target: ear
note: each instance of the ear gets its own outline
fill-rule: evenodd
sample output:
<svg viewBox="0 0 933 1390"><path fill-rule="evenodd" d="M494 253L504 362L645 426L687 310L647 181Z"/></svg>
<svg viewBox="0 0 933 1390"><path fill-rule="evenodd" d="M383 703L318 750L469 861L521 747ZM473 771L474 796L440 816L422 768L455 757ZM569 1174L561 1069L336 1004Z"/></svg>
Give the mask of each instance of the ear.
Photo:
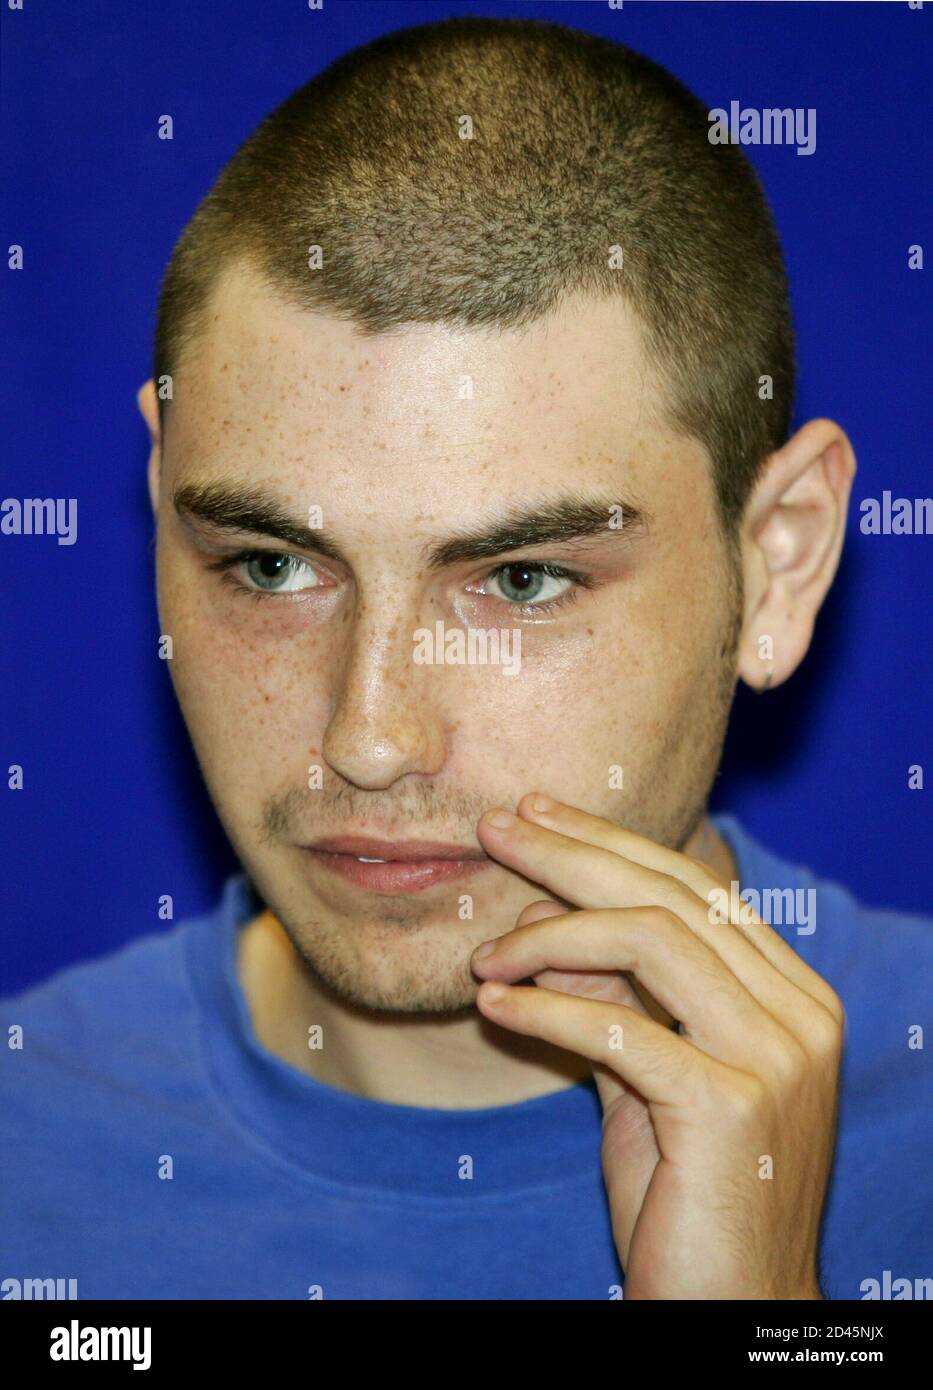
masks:
<svg viewBox="0 0 933 1390"><path fill-rule="evenodd" d="M745 595L744 626L738 654L738 675L758 691L784 682L800 664L810 644L816 616L838 568L856 462L851 443L840 427L829 419L816 419L803 426L783 447L770 456L743 515L741 544Z"/></svg>
<svg viewBox="0 0 933 1390"><path fill-rule="evenodd" d="M137 404L147 426L151 444L148 468L148 487L153 514L157 516L160 485L161 463L161 428L159 419L158 402L154 381L150 378L137 392Z"/></svg>

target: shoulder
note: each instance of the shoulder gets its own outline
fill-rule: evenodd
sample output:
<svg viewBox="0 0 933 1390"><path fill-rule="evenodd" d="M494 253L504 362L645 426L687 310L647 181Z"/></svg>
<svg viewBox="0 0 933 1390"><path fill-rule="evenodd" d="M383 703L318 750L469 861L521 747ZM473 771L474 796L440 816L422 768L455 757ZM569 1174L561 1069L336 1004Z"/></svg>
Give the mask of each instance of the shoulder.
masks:
<svg viewBox="0 0 933 1390"><path fill-rule="evenodd" d="M103 956L72 965L14 995L0 999L0 1088L7 1106L17 1100L26 1112L36 1105L54 1105L57 1097L72 1110L79 1095L145 1086L147 1079L168 1071L189 1069L196 1049L197 1011L188 967L192 935L219 930L217 914L187 918L161 933L148 933Z"/></svg>
<svg viewBox="0 0 933 1390"><path fill-rule="evenodd" d="M744 894L747 887L754 893L753 907L838 994L845 1008L847 1036L853 1062L861 1055L869 1062L886 1056L896 1074L904 1066L906 1074L915 1075L924 1042L919 1028L927 1010L928 981L933 970L933 917L865 904L847 886L805 865L784 859L749 834L731 815L714 818L735 852Z"/></svg>
<svg viewBox="0 0 933 1390"><path fill-rule="evenodd" d="M835 975L853 998L867 997L875 1001L890 1001L898 996L921 999L933 960L933 917L863 904L845 887L833 881L814 877L813 884L817 905L816 926L826 935L825 949Z"/></svg>
<svg viewBox="0 0 933 1390"><path fill-rule="evenodd" d="M879 963L893 971L890 983L900 982L909 990L916 977L912 962L933 961L933 917L861 902L848 887L811 866L785 858L756 839L732 815L722 814L713 817L719 830L729 842L738 863L743 895L750 890L764 917L814 968L856 988L869 971L873 976Z"/></svg>

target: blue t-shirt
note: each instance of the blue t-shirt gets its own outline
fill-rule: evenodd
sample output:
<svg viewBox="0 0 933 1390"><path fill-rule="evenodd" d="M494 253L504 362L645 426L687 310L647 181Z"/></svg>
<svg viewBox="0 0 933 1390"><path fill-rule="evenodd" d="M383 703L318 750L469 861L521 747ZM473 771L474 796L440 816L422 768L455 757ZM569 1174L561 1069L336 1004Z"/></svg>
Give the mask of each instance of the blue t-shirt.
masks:
<svg viewBox="0 0 933 1390"><path fill-rule="evenodd" d="M526 1102L471 1110L434 1110L363 1099L314 1080L264 1049L256 1040L235 968L236 933L257 907L243 873L228 880L216 912L140 938L105 958L81 963L1 1003L0 1027L22 1026L23 1049L3 1048L0 1095L4 1177L0 1199L0 1297L18 1297L27 1279L75 1280L64 1295L84 1299L611 1299L624 1282L612 1240L600 1162L601 1108L592 1080ZM847 1012L839 1133L821 1240L821 1284L830 1299L862 1298L876 1281L883 1298L933 1275L929 1235L931 1172L930 1064L917 1029L926 1023L933 961L933 919L861 907L844 888L780 861L748 835L730 814L712 817L735 854L742 890L790 889L799 895L795 925L772 924L839 993ZM815 890L816 918L801 928L809 889Z"/></svg>

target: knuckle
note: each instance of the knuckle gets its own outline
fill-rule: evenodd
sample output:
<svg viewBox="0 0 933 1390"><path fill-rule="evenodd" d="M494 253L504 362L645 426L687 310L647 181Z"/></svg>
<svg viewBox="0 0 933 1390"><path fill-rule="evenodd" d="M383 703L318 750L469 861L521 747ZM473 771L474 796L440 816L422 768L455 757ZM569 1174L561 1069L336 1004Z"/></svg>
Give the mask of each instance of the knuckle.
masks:
<svg viewBox="0 0 933 1390"><path fill-rule="evenodd" d="M764 1083L759 1077L749 1073L742 1073L728 1077L728 1081L717 1085L716 1108L720 1116L726 1116L731 1126L741 1129L750 1126L761 1113L767 1098L767 1091Z"/></svg>
<svg viewBox="0 0 933 1390"><path fill-rule="evenodd" d="M644 936L662 936L669 935L679 924L677 917L669 908L661 905L650 905L639 911L634 919L635 933Z"/></svg>
<svg viewBox="0 0 933 1390"><path fill-rule="evenodd" d="M797 1039L788 1033L769 1052L767 1065L770 1073L782 1086L792 1086L798 1084L806 1075L810 1067L810 1058Z"/></svg>
<svg viewBox="0 0 933 1390"><path fill-rule="evenodd" d="M765 1085L761 1079L753 1075L743 1080L742 1086L733 1091L732 1106L734 1118L743 1123L750 1123L758 1118L766 1103L767 1093Z"/></svg>
<svg viewBox="0 0 933 1390"><path fill-rule="evenodd" d="M819 1057L834 1057L841 1051L844 1031L844 1010L840 1018L823 1006L818 1006L808 1018L806 1038L809 1046Z"/></svg>
<svg viewBox="0 0 933 1390"><path fill-rule="evenodd" d="M826 986L820 997L820 1002L822 1006L829 1014L832 1020L840 1027L844 1026L846 1019L845 1008L839 995L830 987Z"/></svg>

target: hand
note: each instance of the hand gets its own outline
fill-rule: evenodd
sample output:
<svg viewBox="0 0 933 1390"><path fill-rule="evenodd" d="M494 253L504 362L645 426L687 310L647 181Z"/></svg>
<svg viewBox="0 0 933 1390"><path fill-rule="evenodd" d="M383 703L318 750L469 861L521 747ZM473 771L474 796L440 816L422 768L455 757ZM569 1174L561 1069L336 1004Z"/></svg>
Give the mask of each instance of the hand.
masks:
<svg viewBox="0 0 933 1390"><path fill-rule="evenodd" d="M473 955L474 974L505 986L483 983L476 998L481 1013L496 1024L578 1053L591 1060L603 1109L602 1164L626 1299L820 1299L816 1270L819 1225L833 1149L845 1012L834 990L743 902L733 922L718 922L709 894L724 888L707 865L575 808L529 793L504 831L481 819L477 831L488 854L560 898L530 904L486 956ZM535 986L508 983L532 977Z"/></svg>

